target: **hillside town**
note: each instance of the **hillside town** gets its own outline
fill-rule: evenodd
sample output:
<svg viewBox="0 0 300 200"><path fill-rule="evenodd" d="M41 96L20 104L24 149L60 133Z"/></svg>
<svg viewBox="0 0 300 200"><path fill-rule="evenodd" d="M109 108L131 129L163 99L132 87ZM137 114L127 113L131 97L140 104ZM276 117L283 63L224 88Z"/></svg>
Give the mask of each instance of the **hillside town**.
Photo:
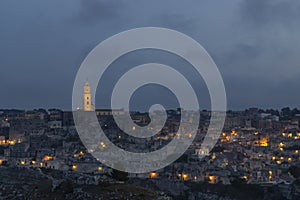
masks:
<svg viewBox="0 0 300 200"><path fill-rule="evenodd" d="M284 108L280 111L274 110L264 110L256 108L251 108L244 111L228 111L223 131L217 143L211 152L200 150L201 143L209 125L211 112L205 110L201 111L201 117L199 129L193 144L176 162L160 170L145 174L126 174L126 179L132 184L140 185L141 180L151 181L162 191L171 196L189 195L196 199L200 194L203 198L203 194L193 192L192 187L187 185L206 183L210 185L232 185L236 183L250 185L259 185L265 188L276 187L283 197L287 199L297 199L300 194L299 180L300 164L300 132L299 128L300 116L300 111L296 109ZM29 111L21 110L0 110L0 164L3 172L9 169L38 170L45 178L49 172L62 173L56 184L69 179L76 184L96 185L105 182L117 182L110 176L115 171L96 160L83 145L78 135L74 124L72 112L55 109L38 109ZM167 123L161 132L150 140L134 139L122 132L113 120L112 112L116 112L120 115L124 114L125 110L95 110L101 126L111 141L120 147L128 150L140 152L153 151L168 143L177 134L178 124L180 120L180 109L167 111L168 117ZM137 126L149 123L149 117L147 113L132 112L131 116ZM106 144L98 144L104 148Z"/></svg>

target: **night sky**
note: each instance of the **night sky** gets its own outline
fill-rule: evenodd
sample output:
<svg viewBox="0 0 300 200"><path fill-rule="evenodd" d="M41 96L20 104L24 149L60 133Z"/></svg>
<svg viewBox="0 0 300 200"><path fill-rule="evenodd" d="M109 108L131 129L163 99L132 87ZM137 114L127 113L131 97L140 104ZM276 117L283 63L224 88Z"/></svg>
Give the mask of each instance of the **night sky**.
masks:
<svg viewBox="0 0 300 200"><path fill-rule="evenodd" d="M220 1L208 0L204 1L144 0L122 0L118 1L112 0L103 1L99 0L0 0L0 65L1 69L0 78L0 108L19 108L24 109L41 108L54 108L71 109L72 99L71 99L73 83L78 69L86 56L97 44L109 37L122 31L137 27L154 26L169 28L185 33L203 45L210 54L219 68L224 80L228 101L228 108L236 110L252 107L273 108L280 108L285 106L300 107L300 11L300 0L226 0ZM138 53L134 56L129 55L117 61L98 86L96 104L98 108L106 108L109 104L107 99L114 80L122 71L118 67L127 68L136 64L154 60L180 67L185 71L185 64L172 55L162 55L157 52L146 51ZM205 85L201 79L194 76L192 71L187 69L185 74L195 89L200 100L201 107L206 108L210 106ZM134 97L138 99L136 108L142 108L144 104L150 104L158 99L151 100L142 93L147 93L147 87L140 90ZM149 87L148 92L156 91L156 96L167 96L162 101L174 103L171 95L162 88L156 89Z"/></svg>

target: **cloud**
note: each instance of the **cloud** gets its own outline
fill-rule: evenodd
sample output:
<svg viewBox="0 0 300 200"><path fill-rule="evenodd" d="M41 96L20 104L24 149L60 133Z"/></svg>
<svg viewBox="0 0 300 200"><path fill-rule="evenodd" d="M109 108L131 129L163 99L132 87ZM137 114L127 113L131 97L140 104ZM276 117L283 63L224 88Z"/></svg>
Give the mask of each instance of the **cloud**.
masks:
<svg viewBox="0 0 300 200"><path fill-rule="evenodd" d="M299 23L300 11L299 13L300 7L300 2L297 0L292 0L288 1L284 0L247 0L243 0L240 6L240 12L242 19L250 23L254 26L264 26L271 23L273 25L287 26L295 23L295 21Z"/></svg>
<svg viewBox="0 0 300 200"><path fill-rule="evenodd" d="M113 0L108 0L110 1L104 0L80 0L80 8L79 15L78 17L81 22L89 24L93 24L101 21L105 21L119 17L119 12L122 7L125 5L121 2L123 1Z"/></svg>

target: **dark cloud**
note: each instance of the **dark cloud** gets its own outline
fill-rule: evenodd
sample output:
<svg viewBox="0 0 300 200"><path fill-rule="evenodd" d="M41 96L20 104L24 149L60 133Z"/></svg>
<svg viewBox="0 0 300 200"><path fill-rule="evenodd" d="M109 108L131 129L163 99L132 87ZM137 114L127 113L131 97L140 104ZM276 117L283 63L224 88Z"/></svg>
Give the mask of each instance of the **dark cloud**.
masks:
<svg viewBox="0 0 300 200"><path fill-rule="evenodd" d="M120 17L120 13L119 12L121 8L124 8L125 4L122 3L122 1L116 0L108 0L110 1L104 0L80 0L80 4L79 15L78 17L80 21L86 24L91 24L99 22L106 20L109 20Z"/></svg>
<svg viewBox="0 0 300 200"><path fill-rule="evenodd" d="M131 28L150 26L160 26L177 30L189 35L203 45L212 56L222 73L227 91L229 105L232 110L252 106L271 107L296 106L300 95L297 91L299 87L300 66L300 36L300 0L257 0L205 1L141 0L137 1L97 0L51 0L47 1L29 0L23 2L11 1L0 1L0 65L1 69L0 78L0 89L3 94L0 99L0 107L18 107L22 108L45 107L59 107L69 109L71 105L71 92L76 73L85 56L99 43L112 35ZM165 55L162 59L157 55L157 61L164 61L171 66L175 66L180 63L172 57L169 61ZM141 64L149 59L149 54L137 54ZM120 66L131 66L135 63L133 59L123 60ZM186 73L195 85L200 85L193 76L193 73ZM199 96L204 96L202 85L197 88ZM105 82L100 87L109 88ZM109 81L115 77L107 77Z"/></svg>
<svg viewBox="0 0 300 200"><path fill-rule="evenodd" d="M290 25L296 22L299 23L300 14L299 9L300 11L300 2L297 0L288 0L290 1L282 0L243 0L241 4L241 15L242 19L248 22L252 23L252 25L256 27L259 26L263 26L270 23L274 25L282 26Z"/></svg>
<svg viewBox="0 0 300 200"><path fill-rule="evenodd" d="M169 14L163 13L162 15L158 16L154 19L152 20L160 22L162 27L164 27L176 30L184 30L187 32L193 30L196 26L197 28L197 19L186 15L180 14Z"/></svg>

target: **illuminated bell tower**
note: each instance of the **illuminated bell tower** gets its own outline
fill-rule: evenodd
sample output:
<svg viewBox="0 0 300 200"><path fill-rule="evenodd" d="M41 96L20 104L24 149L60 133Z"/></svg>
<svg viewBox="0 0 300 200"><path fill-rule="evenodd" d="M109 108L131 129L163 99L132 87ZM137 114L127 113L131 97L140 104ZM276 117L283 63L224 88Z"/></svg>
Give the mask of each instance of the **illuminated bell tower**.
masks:
<svg viewBox="0 0 300 200"><path fill-rule="evenodd" d="M94 107L92 103L91 90L88 82L87 80L84 86L83 102L83 110L86 111L93 111L94 109Z"/></svg>

